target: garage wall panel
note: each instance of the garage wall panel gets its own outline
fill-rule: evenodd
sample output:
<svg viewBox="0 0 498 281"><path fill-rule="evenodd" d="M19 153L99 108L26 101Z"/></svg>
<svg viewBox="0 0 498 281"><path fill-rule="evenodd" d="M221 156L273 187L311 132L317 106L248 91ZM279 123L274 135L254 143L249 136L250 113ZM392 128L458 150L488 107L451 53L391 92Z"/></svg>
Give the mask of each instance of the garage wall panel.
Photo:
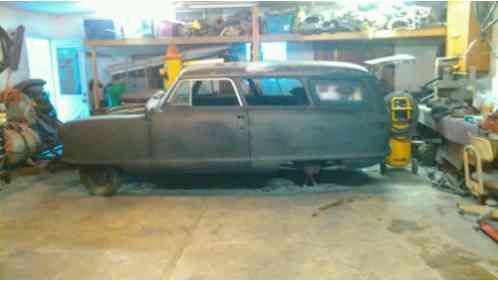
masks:
<svg viewBox="0 0 498 281"><path fill-rule="evenodd" d="M315 60L338 61L348 62L363 65L363 62L367 60L386 56L390 56L394 54L394 44L390 41L364 41L360 42L356 41L354 42L316 42L314 46L314 56ZM394 85L394 74L391 68L384 68L383 79L387 81L390 85Z"/></svg>
<svg viewBox="0 0 498 281"><path fill-rule="evenodd" d="M314 60L314 54L313 43L311 42L298 43L296 42L288 42L287 47L287 59L290 60Z"/></svg>
<svg viewBox="0 0 498 281"><path fill-rule="evenodd" d="M25 37L53 39L84 39L84 34L82 20L82 16L78 15L68 16L62 16L40 13L34 13L6 6L0 3L0 25L8 31L11 31L19 25L24 25L26 29ZM19 69L13 73L11 83L14 84L29 78L29 68L27 58L26 46L24 45L21 55L21 59ZM0 75L0 91L4 89L6 78L6 71Z"/></svg>
<svg viewBox="0 0 498 281"><path fill-rule="evenodd" d="M409 54L415 56L416 59L414 64L407 64L399 65L395 70L395 89L404 89L414 91L419 89L425 83L434 78L434 66L435 60L438 55L439 51L443 44L443 41L437 40L425 40L405 40L396 42L395 47L395 54Z"/></svg>
<svg viewBox="0 0 498 281"><path fill-rule="evenodd" d="M490 47L491 53L490 52L491 61L490 76L492 80L492 85L493 93L497 98L498 96L498 24L496 24L493 28L491 44L491 49ZM498 17L498 8L495 16Z"/></svg>

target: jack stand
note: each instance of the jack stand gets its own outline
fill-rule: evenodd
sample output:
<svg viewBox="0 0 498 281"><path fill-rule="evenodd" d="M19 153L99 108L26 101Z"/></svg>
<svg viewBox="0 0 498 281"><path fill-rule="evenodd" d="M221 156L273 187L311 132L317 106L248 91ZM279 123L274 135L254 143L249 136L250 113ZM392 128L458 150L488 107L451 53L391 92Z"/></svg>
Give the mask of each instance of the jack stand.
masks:
<svg viewBox="0 0 498 281"><path fill-rule="evenodd" d="M313 186L317 185L317 182L315 178L320 172L321 168L320 166L305 166L303 169L305 177L304 181L303 186L309 185Z"/></svg>
<svg viewBox="0 0 498 281"><path fill-rule="evenodd" d="M480 215L477 221L477 225L473 228L476 230L479 230L483 232L493 240L498 243L498 229L489 221L498 219L498 208L492 208L480 205L470 204L457 203L457 206L461 214L469 214Z"/></svg>
<svg viewBox="0 0 498 281"><path fill-rule="evenodd" d="M6 172L0 172L0 182L7 184L10 184L11 180L11 176L10 173Z"/></svg>
<svg viewBox="0 0 498 281"><path fill-rule="evenodd" d="M471 214L480 216L480 218L494 219L497 220L498 218L498 209L494 208L492 208L482 205L473 204L457 203L457 208L459 209L459 213L462 214Z"/></svg>

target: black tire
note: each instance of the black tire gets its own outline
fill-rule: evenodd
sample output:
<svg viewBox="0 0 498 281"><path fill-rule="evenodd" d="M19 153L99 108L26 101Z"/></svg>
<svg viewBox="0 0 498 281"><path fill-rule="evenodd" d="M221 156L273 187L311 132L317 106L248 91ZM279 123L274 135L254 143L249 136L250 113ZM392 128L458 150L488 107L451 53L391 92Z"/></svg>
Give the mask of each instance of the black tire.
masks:
<svg viewBox="0 0 498 281"><path fill-rule="evenodd" d="M386 175L387 171L387 167L385 163L386 162L381 162L380 165L380 174L382 175Z"/></svg>
<svg viewBox="0 0 498 281"><path fill-rule="evenodd" d="M435 144L427 143L423 143L425 144L421 144L416 147L414 155L419 161L421 166L431 166L429 167L435 166L436 150L436 146Z"/></svg>
<svg viewBox="0 0 498 281"><path fill-rule="evenodd" d="M117 193L120 187L121 183L121 177L118 170L114 168L110 167L85 167L79 169L79 173L81 182L85 187L89 193L89 194L99 196L111 196Z"/></svg>
<svg viewBox="0 0 498 281"><path fill-rule="evenodd" d="M484 195L480 195L476 197L478 198L477 199L481 205L486 205L486 204L488 197L489 196Z"/></svg>
<svg viewBox="0 0 498 281"><path fill-rule="evenodd" d="M412 159L411 164L411 170L413 174L417 175L418 173L419 168L418 161L416 159Z"/></svg>

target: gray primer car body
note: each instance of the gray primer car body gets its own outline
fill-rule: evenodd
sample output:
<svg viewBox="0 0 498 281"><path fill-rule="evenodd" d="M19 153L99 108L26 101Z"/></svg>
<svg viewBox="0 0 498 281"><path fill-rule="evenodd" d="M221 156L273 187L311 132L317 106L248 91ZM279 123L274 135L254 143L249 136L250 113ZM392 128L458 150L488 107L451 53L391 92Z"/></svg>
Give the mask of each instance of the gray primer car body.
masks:
<svg viewBox="0 0 498 281"><path fill-rule="evenodd" d="M344 63L318 62L282 63L229 63L188 67L183 71L175 83L166 94L154 96L149 100L144 114L109 115L90 118L66 123L61 131L64 148L63 161L75 165L108 165L134 173L181 173L240 172L252 170L274 170L284 165L304 165L308 163L318 163L322 166L339 166L350 169L370 166L381 162L388 152L388 135L389 119L381 96L376 89L376 78L361 66ZM304 105L250 106L241 92L242 78L281 77L300 79L304 86L304 92L310 104ZM232 82L241 106L218 106L204 107L171 105L171 100L179 82L191 80L222 79ZM336 79L360 81L364 88L364 97L361 106L331 106L321 104L317 95L309 88L312 79Z"/></svg>

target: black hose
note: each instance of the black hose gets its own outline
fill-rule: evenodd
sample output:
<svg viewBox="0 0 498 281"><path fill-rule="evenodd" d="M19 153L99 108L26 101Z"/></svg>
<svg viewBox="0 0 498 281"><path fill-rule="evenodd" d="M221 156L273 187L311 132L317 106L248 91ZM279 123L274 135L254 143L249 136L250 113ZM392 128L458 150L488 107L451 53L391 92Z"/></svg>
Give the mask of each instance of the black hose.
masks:
<svg viewBox="0 0 498 281"><path fill-rule="evenodd" d="M434 78L425 83L421 88L424 89L428 89L429 86L440 79L441 78L437 77L435 78Z"/></svg>
<svg viewBox="0 0 498 281"><path fill-rule="evenodd" d="M9 61L8 54L10 47L11 43L10 38L7 32L0 26L0 46L3 58L3 60L0 64L0 73L2 73L9 65Z"/></svg>

